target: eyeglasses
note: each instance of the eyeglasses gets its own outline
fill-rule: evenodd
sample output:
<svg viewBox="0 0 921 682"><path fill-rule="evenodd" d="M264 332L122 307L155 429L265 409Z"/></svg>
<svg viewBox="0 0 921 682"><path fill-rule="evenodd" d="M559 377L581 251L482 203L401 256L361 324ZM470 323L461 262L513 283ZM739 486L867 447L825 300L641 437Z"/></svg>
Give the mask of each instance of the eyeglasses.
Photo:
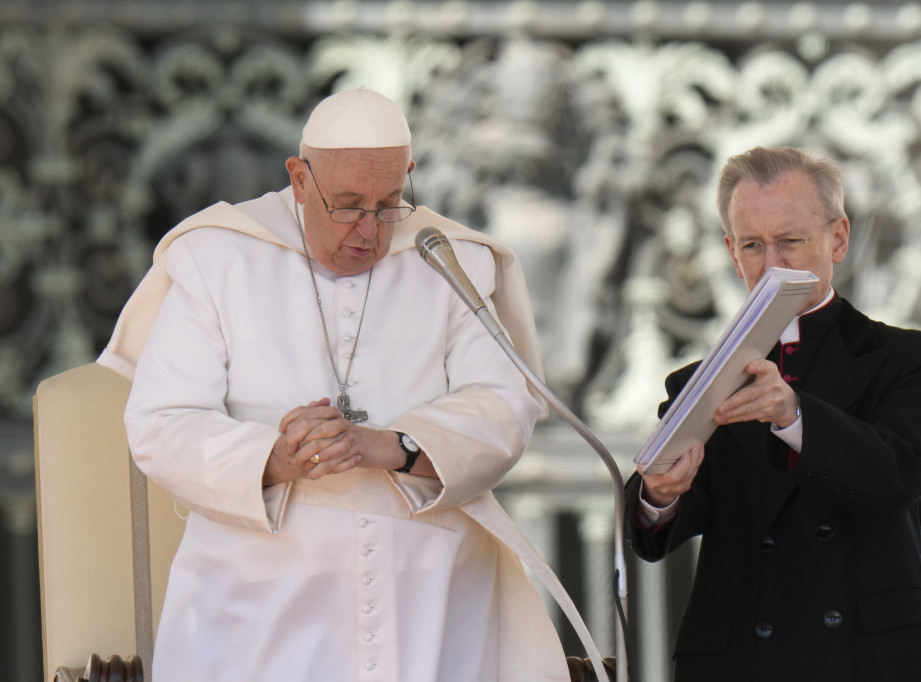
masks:
<svg viewBox="0 0 921 682"><path fill-rule="evenodd" d="M753 239L739 240L734 242L738 249L738 258L750 262L759 261L764 258L768 248L772 247L783 259L793 262L805 256L808 250L808 245L813 237L796 235L781 238L771 242L764 242ZM825 223L822 229L826 229L839 219L835 218Z"/></svg>
<svg viewBox="0 0 921 682"><path fill-rule="evenodd" d="M340 208L330 209L329 205L325 199L320 189L308 159L302 158L310 173L326 211L329 215L332 222L346 224L359 222L369 213L373 214L377 221L387 223L395 223L407 219L416 209L411 173L407 173L411 191L411 206L387 207L373 211L360 208Z"/></svg>

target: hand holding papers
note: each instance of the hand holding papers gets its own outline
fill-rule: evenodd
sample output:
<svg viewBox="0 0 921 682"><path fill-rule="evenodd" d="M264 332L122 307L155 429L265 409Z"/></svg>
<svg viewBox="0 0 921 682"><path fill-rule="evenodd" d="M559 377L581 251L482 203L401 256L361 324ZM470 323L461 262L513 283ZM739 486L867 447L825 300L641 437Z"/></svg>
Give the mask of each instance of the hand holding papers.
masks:
<svg viewBox="0 0 921 682"><path fill-rule="evenodd" d="M717 407L733 393L747 383L749 378L744 369L749 362L767 355L818 282L818 278L809 271L770 267L750 293L746 301L668 409L659 423L647 439L634 460L644 473L662 473L668 470L681 454L697 442L706 442L717 426L713 418Z"/></svg>

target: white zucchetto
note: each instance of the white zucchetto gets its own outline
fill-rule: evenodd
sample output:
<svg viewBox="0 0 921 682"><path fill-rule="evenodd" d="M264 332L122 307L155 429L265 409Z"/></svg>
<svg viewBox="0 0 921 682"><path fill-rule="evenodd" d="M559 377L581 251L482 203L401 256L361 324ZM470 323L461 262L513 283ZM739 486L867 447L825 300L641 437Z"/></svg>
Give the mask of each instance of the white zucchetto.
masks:
<svg viewBox="0 0 921 682"><path fill-rule="evenodd" d="M374 91L361 87L333 94L323 100L315 107L303 129L300 150L301 156L305 156L307 147L326 149L366 148L382 148L410 146L411 136L407 121L399 106L388 98Z"/></svg>

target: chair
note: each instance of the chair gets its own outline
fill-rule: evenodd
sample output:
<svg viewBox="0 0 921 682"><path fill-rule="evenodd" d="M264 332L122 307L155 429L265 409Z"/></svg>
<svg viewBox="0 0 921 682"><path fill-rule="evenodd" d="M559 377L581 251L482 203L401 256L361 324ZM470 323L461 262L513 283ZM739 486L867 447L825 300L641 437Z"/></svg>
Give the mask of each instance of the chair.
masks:
<svg viewBox="0 0 921 682"><path fill-rule="evenodd" d="M105 681L105 671L112 666L112 679L131 679L139 673L139 661L149 676L153 637L159 620L169 568L185 526L169 496L139 471L129 455L122 414L130 387L130 380L94 362L59 374L39 383L33 400L43 654L46 682L82 679L85 665L87 677ZM124 656L125 670L114 671Z"/></svg>

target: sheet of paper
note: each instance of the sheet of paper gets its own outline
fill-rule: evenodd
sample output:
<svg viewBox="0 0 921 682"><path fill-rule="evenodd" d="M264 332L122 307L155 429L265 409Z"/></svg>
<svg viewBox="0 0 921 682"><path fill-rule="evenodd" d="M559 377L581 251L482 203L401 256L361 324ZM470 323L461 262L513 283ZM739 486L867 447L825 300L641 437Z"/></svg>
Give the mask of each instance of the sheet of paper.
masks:
<svg viewBox="0 0 921 682"><path fill-rule="evenodd" d="M648 473L665 472L683 452L698 442L706 442L717 426L713 417L718 406L750 379L743 369L751 360L766 357L788 324L794 317L818 282L818 278L808 271L769 267L744 303L647 439L633 461Z"/></svg>

